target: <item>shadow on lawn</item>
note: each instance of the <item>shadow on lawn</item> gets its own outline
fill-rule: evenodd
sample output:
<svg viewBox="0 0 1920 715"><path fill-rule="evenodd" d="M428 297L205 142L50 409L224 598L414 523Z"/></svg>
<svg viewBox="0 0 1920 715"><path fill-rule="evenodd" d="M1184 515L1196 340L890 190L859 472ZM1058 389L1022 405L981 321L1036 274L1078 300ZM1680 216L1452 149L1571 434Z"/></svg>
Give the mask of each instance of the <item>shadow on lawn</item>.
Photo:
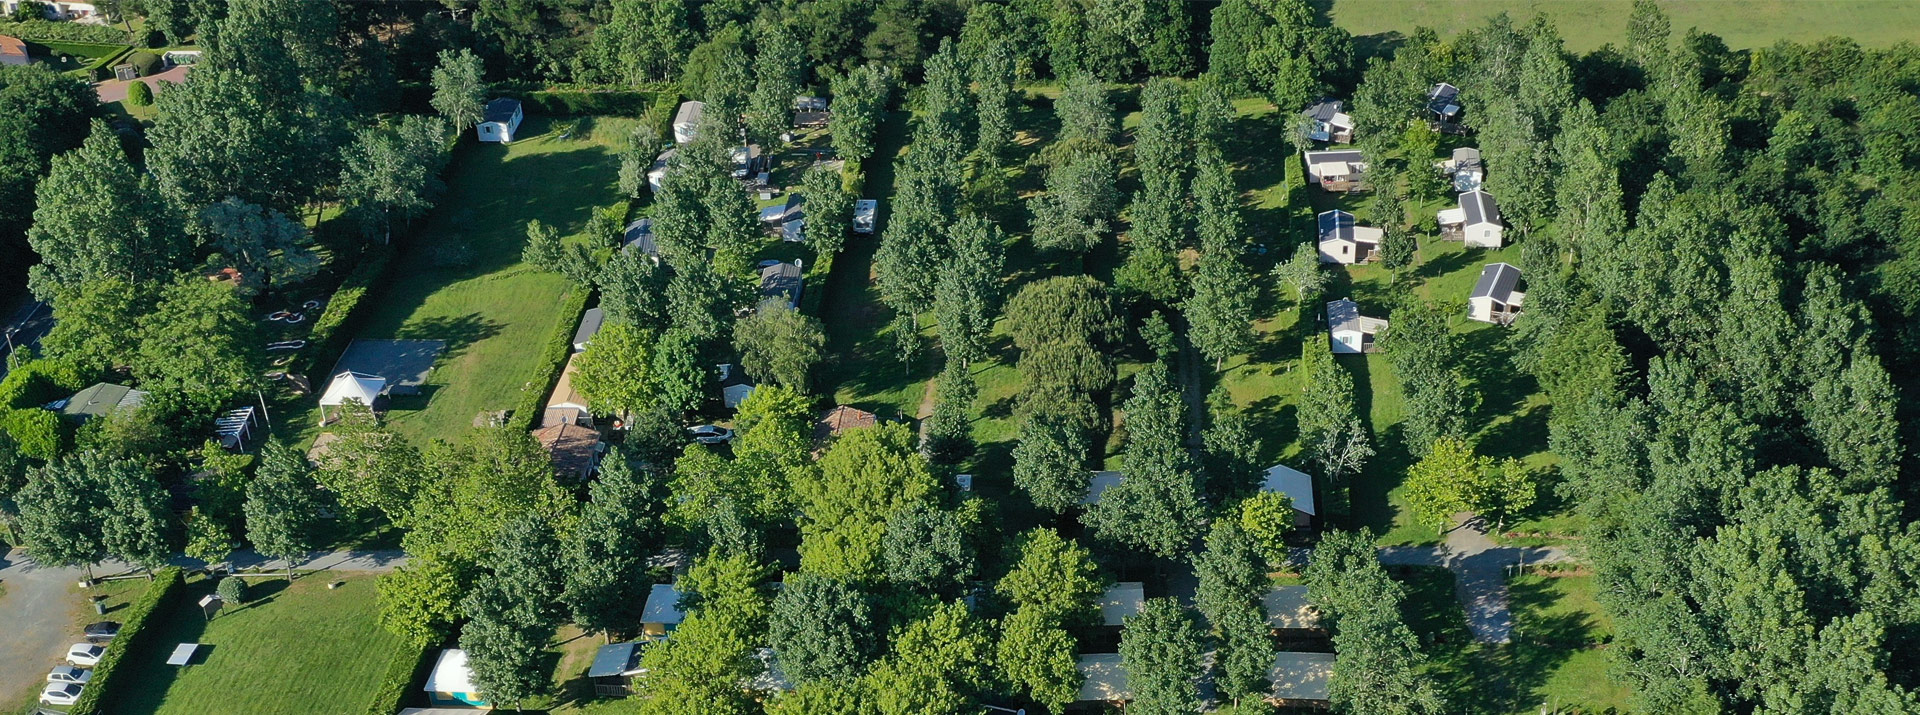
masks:
<svg viewBox="0 0 1920 715"><path fill-rule="evenodd" d="M444 340L446 345L438 360L445 361L457 356L465 349L475 343L498 335L503 327L499 322L488 318L476 311L464 315L427 317L405 323L394 335L399 339Z"/></svg>

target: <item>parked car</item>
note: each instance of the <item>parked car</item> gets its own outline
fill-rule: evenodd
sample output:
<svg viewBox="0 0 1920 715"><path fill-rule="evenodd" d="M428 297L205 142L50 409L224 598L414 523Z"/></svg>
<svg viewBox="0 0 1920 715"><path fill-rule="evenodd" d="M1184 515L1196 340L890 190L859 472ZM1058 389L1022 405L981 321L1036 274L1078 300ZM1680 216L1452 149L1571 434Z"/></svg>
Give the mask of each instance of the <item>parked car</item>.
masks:
<svg viewBox="0 0 1920 715"><path fill-rule="evenodd" d="M121 627L119 622L99 622L87 625L83 633L88 642L101 643L112 640L117 634Z"/></svg>
<svg viewBox="0 0 1920 715"><path fill-rule="evenodd" d="M698 425L687 429L695 441L705 444L714 444L727 442L734 436L731 430L715 425Z"/></svg>
<svg viewBox="0 0 1920 715"><path fill-rule="evenodd" d="M66 659L72 664L78 666L91 666L96 665L104 653L104 647L96 644L86 643L78 643L71 646L66 655Z"/></svg>
<svg viewBox="0 0 1920 715"><path fill-rule="evenodd" d="M49 683L44 688L39 698L41 704L66 706L75 704L83 691L83 685L72 683Z"/></svg>
<svg viewBox="0 0 1920 715"><path fill-rule="evenodd" d="M67 683L84 684L88 682L92 674L92 669L82 669L70 666L57 666L48 674L46 681L54 683Z"/></svg>

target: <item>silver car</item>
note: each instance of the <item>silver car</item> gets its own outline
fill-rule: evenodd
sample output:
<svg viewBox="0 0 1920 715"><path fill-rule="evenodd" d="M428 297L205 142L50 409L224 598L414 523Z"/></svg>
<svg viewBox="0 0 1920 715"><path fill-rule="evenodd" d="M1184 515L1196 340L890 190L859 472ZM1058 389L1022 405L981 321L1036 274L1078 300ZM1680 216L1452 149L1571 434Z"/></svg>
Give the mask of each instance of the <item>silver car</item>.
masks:
<svg viewBox="0 0 1920 715"><path fill-rule="evenodd" d="M83 669L70 666L56 666L47 676L46 681L52 683L65 683L84 684L88 682L92 674L92 669Z"/></svg>

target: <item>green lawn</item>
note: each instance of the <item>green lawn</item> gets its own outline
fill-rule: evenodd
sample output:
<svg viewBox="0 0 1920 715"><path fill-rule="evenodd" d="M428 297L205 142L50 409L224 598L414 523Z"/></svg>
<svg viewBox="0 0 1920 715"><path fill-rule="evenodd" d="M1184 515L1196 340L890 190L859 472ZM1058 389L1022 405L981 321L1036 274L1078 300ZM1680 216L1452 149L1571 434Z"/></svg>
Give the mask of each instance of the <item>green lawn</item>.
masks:
<svg viewBox="0 0 1920 715"><path fill-rule="evenodd" d="M283 579L251 579L257 601L227 608L208 623L194 602L213 589L210 581L194 580L174 608L156 613L151 636L142 649L130 653L115 694L113 712L123 715L248 715L337 713L355 715L364 711L391 655L403 642L378 624L373 575L341 576L322 572L304 576L289 587ZM163 664L174 645L185 641L204 644L193 665L183 668ZM326 588L334 580L344 582L337 590Z"/></svg>
<svg viewBox="0 0 1920 715"><path fill-rule="evenodd" d="M546 376L534 376L541 346L559 322L578 319L559 312L570 288L566 278L520 262L527 221L535 219L557 227L575 241L594 210L618 202L616 145L633 126L633 120L610 118L556 120L530 115L520 129L520 138L509 146L489 144L463 146L447 173L449 189L432 216L408 238L379 292L369 296L368 313L356 337L375 339L439 339L449 344L419 396L393 398L387 420L400 432L419 441L451 438L470 428L476 413L513 407L523 390L547 390ZM572 129L564 140L557 129Z"/></svg>
<svg viewBox="0 0 1920 715"><path fill-rule="evenodd" d="M1497 645L1474 643L1454 591L1451 573L1436 567L1393 568L1396 578L1409 588L1403 612L1431 660L1426 669L1448 700L1449 712L1495 715L1535 715L1542 712L1595 713L1625 712L1629 690L1609 679L1605 646L1611 639L1611 622L1595 602L1592 576L1559 577L1521 576L1510 582L1515 631L1512 643Z"/></svg>
<svg viewBox="0 0 1920 715"><path fill-rule="evenodd" d="M1904 0L1668 0L1659 4L1670 19L1676 38L1691 26L1720 36L1734 49L1762 47L1780 40L1811 41L1830 36L1847 36L1867 47L1886 47L1901 41L1920 40L1920 4ZM1444 37L1482 25L1487 17L1506 11L1518 24L1544 12L1561 29L1568 50L1584 53L1605 44L1623 45L1632 0L1332 0L1330 13L1335 24L1358 36L1406 33L1419 26L1435 29Z"/></svg>

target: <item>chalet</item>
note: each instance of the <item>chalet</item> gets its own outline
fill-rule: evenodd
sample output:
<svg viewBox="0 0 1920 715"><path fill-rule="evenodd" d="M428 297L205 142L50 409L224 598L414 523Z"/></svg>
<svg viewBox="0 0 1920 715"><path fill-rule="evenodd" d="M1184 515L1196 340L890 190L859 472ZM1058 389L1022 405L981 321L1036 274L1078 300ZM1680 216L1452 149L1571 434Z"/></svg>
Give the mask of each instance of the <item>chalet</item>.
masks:
<svg viewBox="0 0 1920 715"><path fill-rule="evenodd" d="M522 104L519 100L508 98L498 98L491 101L484 107L483 118L475 127L479 141L503 143L511 142L523 118Z"/></svg>
<svg viewBox="0 0 1920 715"><path fill-rule="evenodd" d="M659 256L659 250L654 238L651 218L641 218L627 225L623 235L623 251L632 252L636 251L657 261Z"/></svg>
<svg viewBox="0 0 1920 715"><path fill-rule="evenodd" d="M674 167L673 160L677 153L677 148L669 148L657 156L656 160L649 169L647 176L650 190L655 193L660 192L664 182L670 171Z"/></svg>
<svg viewBox="0 0 1920 715"><path fill-rule="evenodd" d="M64 400L57 401L49 406L63 417L79 422L84 422L94 418L104 417L123 409L138 409L150 394L127 386L102 382L93 385ZM372 398L368 397L365 404L372 407ZM328 395L334 394L330 386ZM326 404L323 396L322 405Z"/></svg>
<svg viewBox="0 0 1920 715"><path fill-rule="evenodd" d="M1121 656L1113 653L1079 655L1076 660L1076 667L1082 680L1075 702L1123 704L1132 698L1128 683L1127 671Z"/></svg>
<svg viewBox="0 0 1920 715"><path fill-rule="evenodd" d="M1304 158L1308 180L1329 192L1350 192L1364 190L1364 174L1367 168L1367 160L1360 150L1305 151Z"/></svg>
<svg viewBox="0 0 1920 715"><path fill-rule="evenodd" d="M1124 475L1117 471L1097 471L1091 473L1089 479L1089 485L1086 495L1081 498L1079 503L1084 506L1091 506L1099 503L1104 493L1108 490L1119 485L1124 480Z"/></svg>
<svg viewBox="0 0 1920 715"><path fill-rule="evenodd" d="M587 674L597 697L626 697L633 694L634 676L645 673L645 669L638 666L646 648L659 640L646 638L646 640L605 644L598 649Z"/></svg>
<svg viewBox="0 0 1920 715"><path fill-rule="evenodd" d="M28 65L31 61L25 42L16 37L0 35L0 65Z"/></svg>
<svg viewBox="0 0 1920 715"><path fill-rule="evenodd" d="M1479 189L1484 179L1484 171L1480 151L1473 147L1461 147L1453 150L1450 158L1436 163L1441 172L1448 177L1456 192L1467 192Z"/></svg>
<svg viewBox="0 0 1920 715"><path fill-rule="evenodd" d="M1276 587L1263 595L1262 600L1268 626L1276 632L1293 632L1318 629L1320 622L1319 612L1311 605L1307 586L1296 585Z"/></svg>
<svg viewBox="0 0 1920 715"><path fill-rule="evenodd" d="M1336 655L1329 653L1301 652L1279 652L1274 655L1273 664L1269 672L1272 689L1269 696L1271 702L1282 707L1311 707L1322 708L1328 705L1328 688L1334 667Z"/></svg>
<svg viewBox="0 0 1920 715"><path fill-rule="evenodd" d="M643 633L650 636L663 636L678 627L686 616L680 607L681 594L673 584L656 584L652 588L645 602L641 619Z"/></svg>
<svg viewBox="0 0 1920 715"><path fill-rule="evenodd" d="M762 267L760 273L759 297L763 305L770 301L784 300L789 309L798 309L804 284L801 262L797 259L792 263L778 262Z"/></svg>
<svg viewBox="0 0 1920 715"><path fill-rule="evenodd" d="M1106 589L1097 601L1101 615L1102 626L1117 628L1123 626L1127 618L1138 615L1144 606L1145 602L1143 582L1118 582Z"/></svg>
<svg viewBox="0 0 1920 715"><path fill-rule="evenodd" d="M874 413L841 404L825 412L816 422L814 437L816 444L821 444L850 430L876 426L878 418Z"/></svg>
<svg viewBox="0 0 1920 715"><path fill-rule="evenodd" d="M586 398L572 385L579 369L578 364L580 353L574 353L569 358L545 406L541 424L542 428L560 425L578 425L591 427L593 422L591 409Z"/></svg>
<svg viewBox="0 0 1920 715"><path fill-rule="evenodd" d="M1296 528L1306 528L1310 527L1317 512L1312 479L1309 475L1284 465L1275 465L1266 470L1262 491L1284 494L1291 499L1294 512L1294 524Z"/></svg>
<svg viewBox="0 0 1920 715"><path fill-rule="evenodd" d="M1438 212L1437 217L1442 237L1449 240L1461 240L1469 247L1497 249L1503 245L1503 226L1498 205L1491 195L1482 190L1477 189L1459 195L1459 207Z"/></svg>
<svg viewBox="0 0 1920 715"><path fill-rule="evenodd" d="M1376 336L1388 327L1388 320L1362 316L1356 303L1348 297L1327 303L1327 318L1332 352L1339 354L1350 354L1377 352Z"/></svg>
<svg viewBox="0 0 1920 715"><path fill-rule="evenodd" d="M1369 262L1377 257L1383 236L1383 230L1377 227L1359 226L1354 215L1346 211L1336 209L1318 214L1318 247L1320 263L1352 264Z"/></svg>
<svg viewBox="0 0 1920 715"><path fill-rule="evenodd" d="M583 314L572 340L573 351L577 353L585 351L590 345L592 340L603 325L605 320L604 310L598 307L586 310Z"/></svg>
<svg viewBox="0 0 1920 715"><path fill-rule="evenodd" d="M1302 112L1303 116L1310 119L1312 123L1308 131L1309 138L1321 142L1352 144L1354 125L1352 118L1343 112L1343 104L1340 100L1322 99Z"/></svg>
<svg viewBox="0 0 1920 715"><path fill-rule="evenodd" d="M855 201L851 224L853 232L861 234L874 234L877 216L878 200L874 199L860 199Z"/></svg>
<svg viewBox="0 0 1920 715"><path fill-rule="evenodd" d="M1518 290L1522 272L1517 267L1506 263L1495 263L1485 266L1469 298L1469 318L1478 321L1508 326L1519 315L1526 294Z"/></svg>
<svg viewBox="0 0 1920 715"><path fill-rule="evenodd" d="M1453 85L1444 82L1435 85L1427 94L1426 110L1437 121L1444 123L1457 123L1462 113L1462 107L1458 96L1460 91Z"/></svg>
<svg viewBox="0 0 1920 715"><path fill-rule="evenodd" d="M729 408L736 408L755 390L755 383L738 366L731 364L718 364L716 370L724 405Z"/></svg>
<svg viewBox="0 0 1920 715"><path fill-rule="evenodd" d="M672 124L676 144L685 144L691 142L697 135L698 129L704 114L704 103L697 101L686 101L679 105Z"/></svg>
<svg viewBox="0 0 1920 715"><path fill-rule="evenodd" d="M532 435L547 452L557 478L563 483L573 483L587 480L595 472L602 447L599 433L590 426L562 422L535 430Z"/></svg>

